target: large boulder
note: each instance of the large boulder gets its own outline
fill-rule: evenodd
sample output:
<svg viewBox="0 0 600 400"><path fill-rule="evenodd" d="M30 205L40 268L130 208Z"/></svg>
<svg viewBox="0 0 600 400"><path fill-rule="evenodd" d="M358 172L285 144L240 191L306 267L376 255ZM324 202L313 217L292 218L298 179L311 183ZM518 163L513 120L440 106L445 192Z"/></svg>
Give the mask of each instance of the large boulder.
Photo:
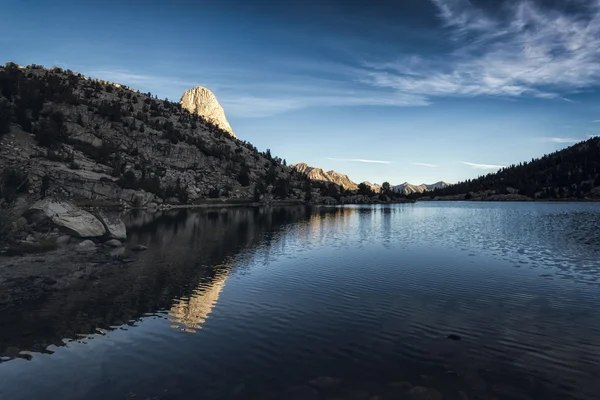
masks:
<svg viewBox="0 0 600 400"><path fill-rule="evenodd" d="M48 219L62 231L70 235L83 238L98 237L102 236L107 232L104 226L98 219L88 212L82 210L70 203L51 199L45 199L37 202L31 207L29 211L30 215L35 215L34 219L39 219L41 217Z"/></svg>
<svg viewBox="0 0 600 400"><path fill-rule="evenodd" d="M117 239L121 240L126 239L127 235L126 231L126 227L120 217L116 214L108 213L102 210L97 210L94 214L100 221L104 226L106 230L107 236L112 239Z"/></svg>

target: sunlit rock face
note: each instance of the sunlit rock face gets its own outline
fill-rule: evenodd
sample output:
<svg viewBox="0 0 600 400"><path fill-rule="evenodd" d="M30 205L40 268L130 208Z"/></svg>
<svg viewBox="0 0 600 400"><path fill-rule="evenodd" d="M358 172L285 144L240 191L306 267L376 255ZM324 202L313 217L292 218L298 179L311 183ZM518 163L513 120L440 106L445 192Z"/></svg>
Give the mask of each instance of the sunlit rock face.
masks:
<svg viewBox="0 0 600 400"><path fill-rule="evenodd" d="M301 163L296 164L290 166L297 171L305 174L312 180L322 181L327 182L332 182L337 184L348 190L358 190L358 185L350 179L347 175L339 173L333 170L327 171L322 170L324 169L312 167L302 161Z"/></svg>
<svg viewBox="0 0 600 400"><path fill-rule="evenodd" d="M220 128L229 133L232 137L236 137L226 118L224 111L214 94L208 89L201 86L196 86L198 87L185 91L180 101L181 106L191 113L201 116L208 121L216 125Z"/></svg>

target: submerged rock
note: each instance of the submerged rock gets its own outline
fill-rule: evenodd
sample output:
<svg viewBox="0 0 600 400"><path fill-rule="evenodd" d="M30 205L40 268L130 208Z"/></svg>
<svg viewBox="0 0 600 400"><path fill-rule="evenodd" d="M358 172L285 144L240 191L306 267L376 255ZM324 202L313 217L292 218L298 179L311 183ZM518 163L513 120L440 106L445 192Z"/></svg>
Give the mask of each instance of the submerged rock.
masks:
<svg viewBox="0 0 600 400"><path fill-rule="evenodd" d="M144 251L148 249L146 246L139 244L132 246L131 249L133 251Z"/></svg>
<svg viewBox="0 0 600 400"><path fill-rule="evenodd" d="M451 334L447 336L447 340L448 339L456 341L461 340L461 337L459 335L453 334Z"/></svg>
<svg viewBox="0 0 600 400"><path fill-rule="evenodd" d="M82 210L70 203L66 202L49 199L45 199L37 202L29 209L29 213L38 216L34 219L44 218L48 219L62 231L70 235L83 238L98 237L103 236L106 231L103 224L95 217L87 211Z"/></svg>
<svg viewBox="0 0 600 400"><path fill-rule="evenodd" d="M441 393L434 389L420 386L415 386L410 391L411 398L415 400L442 400L443 396Z"/></svg>
<svg viewBox="0 0 600 400"><path fill-rule="evenodd" d="M320 377L309 381L310 385L320 389L332 389L338 387L342 381L340 378L328 377Z"/></svg>
<svg viewBox="0 0 600 400"><path fill-rule="evenodd" d="M122 247L123 245L119 240L115 239L112 239L105 242L104 245L108 247L115 248Z"/></svg>
<svg viewBox="0 0 600 400"><path fill-rule="evenodd" d="M303 385L301 386L296 386L288 388L285 393L284 398L286 400L319 400L319 393L314 389L309 386Z"/></svg>

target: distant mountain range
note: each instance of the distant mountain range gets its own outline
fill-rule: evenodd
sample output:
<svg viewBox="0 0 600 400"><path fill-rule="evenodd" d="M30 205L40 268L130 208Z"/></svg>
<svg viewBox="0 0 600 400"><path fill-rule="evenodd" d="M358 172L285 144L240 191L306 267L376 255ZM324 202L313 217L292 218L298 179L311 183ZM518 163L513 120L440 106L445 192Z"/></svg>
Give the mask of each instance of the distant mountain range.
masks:
<svg viewBox="0 0 600 400"><path fill-rule="evenodd" d="M290 166L294 169L307 175L312 180L336 183L347 190L357 190L359 185L351 180L347 175L339 173L333 170L325 171L320 168L312 167L305 163L303 162ZM442 189L447 187L451 184L442 181L432 184L413 185L406 182L396 186L392 186L392 190L398 193L402 193L408 195L415 193L421 193L437 189ZM365 180L364 184L371 188L374 192L379 193L381 188L381 184L372 183Z"/></svg>
<svg viewBox="0 0 600 400"><path fill-rule="evenodd" d="M324 171L323 169L319 168L312 167L305 163L302 162L291 166L294 169L305 174L312 180L322 181L327 182L332 182L337 184L347 190L358 190L358 185L350 179L347 175L343 174L337 172L332 170L328 171Z"/></svg>
<svg viewBox="0 0 600 400"><path fill-rule="evenodd" d="M451 185L443 181L432 184L428 184L414 185L406 182L402 184L398 185L392 187L393 190L398 193L402 193L408 195L415 193L421 193L438 189L442 189Z"/></svg>

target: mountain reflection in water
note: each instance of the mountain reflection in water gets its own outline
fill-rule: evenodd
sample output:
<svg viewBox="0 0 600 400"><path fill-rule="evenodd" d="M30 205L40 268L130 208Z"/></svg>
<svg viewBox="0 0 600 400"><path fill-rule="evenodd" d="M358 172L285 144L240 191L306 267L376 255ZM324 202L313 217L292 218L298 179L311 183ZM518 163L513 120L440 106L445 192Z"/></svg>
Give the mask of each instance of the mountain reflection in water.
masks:
<svg viewBox="0 0 600 400"><path fill-rule="evenodd" d="M482 399L596 400L600 391L600 204L490 203L419 203L406 205L333 208L243 208L212 210L175 210L153 214L137 211L122 216L128 228L128 245L144 244L149 250L131 255L132 263L94 265L90 271L104 271L95 279L75 279L70 287L52 292L40 301L0 309L0 399L14 400L49 397L68 399L142 398L175 399L285 399L294 397L327 399L416 398L401 391L412 385L422 398L440 398L423 387L442 393L445 400ZM320 389L317 398L307 385L318 376L340 377L344 383L334 390ZM14 358L17 352L29 351L30 361Z"/></svg>

